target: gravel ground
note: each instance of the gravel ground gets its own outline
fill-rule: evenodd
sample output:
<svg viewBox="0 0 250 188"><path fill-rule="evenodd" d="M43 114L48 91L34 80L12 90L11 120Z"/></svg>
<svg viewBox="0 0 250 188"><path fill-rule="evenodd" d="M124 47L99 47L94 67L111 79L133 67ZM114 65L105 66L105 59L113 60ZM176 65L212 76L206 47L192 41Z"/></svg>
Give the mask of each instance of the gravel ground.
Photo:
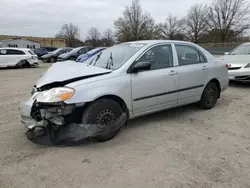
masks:
<svg viewBox="0 0 250 188"><path fill-rule="evenodd" d="M33 144L24 137L25 130L18 119L18 106L20 102L28 98L33 84L46 69L49 65L43 65L39 68L23 69L0 69L0 177L0 188L18 188L22 187L29 188L59 188L63 187L84 188L106 187L111 188L123 187L148 188L156 187L185 188L205 188L220 187L250 188L250 113L249 109L250 103L250 85L232 84L222 95L217 105L214 109L207 111L200 110L193 105L166 111L133 120L113 140L103 143L87 143L73 147L47 147Z"/></svg>

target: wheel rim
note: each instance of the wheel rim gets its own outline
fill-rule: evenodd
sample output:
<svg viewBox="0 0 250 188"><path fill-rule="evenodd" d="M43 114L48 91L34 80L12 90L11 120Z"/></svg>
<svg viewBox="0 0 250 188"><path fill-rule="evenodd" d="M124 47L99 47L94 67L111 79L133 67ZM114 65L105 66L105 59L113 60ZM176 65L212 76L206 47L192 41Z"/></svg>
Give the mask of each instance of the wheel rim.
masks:
<svg viewBox="0 0 250 188"><path fill-rule="evenodd" d="M206 96L205 99L207 100L205 100L207 104L212 104L215 100L215 96L216 92L214 88L209 88L206 92Z"/></svg>
<svg viewBox="0 0 250 188"><path fill-rule="evenodd" d="M105 109L101 111L100 111L97 116L95 120L95 123L98 124L105 125L109 125L113 123L115 121L116 117L115 113L111 110L109 109Z"/></svg>

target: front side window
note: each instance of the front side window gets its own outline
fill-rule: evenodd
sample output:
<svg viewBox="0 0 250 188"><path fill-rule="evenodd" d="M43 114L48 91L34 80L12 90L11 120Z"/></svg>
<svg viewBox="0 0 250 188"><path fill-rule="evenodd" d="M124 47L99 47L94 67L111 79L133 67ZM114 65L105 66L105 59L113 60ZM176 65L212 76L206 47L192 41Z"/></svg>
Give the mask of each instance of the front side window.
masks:
<svg viewBox="0 0 250 188"><path fill-rule="evenodd" d="M173 67L173 57L172 48L170 44L166 44L168 45L162 45L154 47L150 49L142 56L140 58L137 62L150 62L151 64L151 70L160 69L164 68Z"/></svg>
<svg viewBox="0 0 250 188"><path fill-rule="evenodd" d="M105 50L98 53L94 56L86 61L85 62L85 63L102 68L108 69L115 70L119 68L123 65L145 45L144 43L127 43L123 44L115 45L106 49Z"/></svg>
<svg viewBox="0 0 250 188"><path fill-rule="evenodd" d="M192 64L205 63L206 61L205 57L196 49L193 47L185 45L175 45L178 58L179 66L192 65Z"/></svg>

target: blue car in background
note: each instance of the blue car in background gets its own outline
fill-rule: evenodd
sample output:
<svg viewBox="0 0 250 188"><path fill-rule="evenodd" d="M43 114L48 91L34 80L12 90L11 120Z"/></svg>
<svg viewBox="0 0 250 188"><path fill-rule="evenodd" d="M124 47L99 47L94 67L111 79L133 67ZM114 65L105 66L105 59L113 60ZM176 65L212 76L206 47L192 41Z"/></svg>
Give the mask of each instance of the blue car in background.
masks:
<svg viewBox="0 0 250 188"><path fill-rule="evenodd" d="M97 48L96 48L90 51L85 54L79 56L76 60L76 62L82 63L83 62L90 58L96 54L100 52L105 49L107 48L105 47L99 47Z"/></svg>

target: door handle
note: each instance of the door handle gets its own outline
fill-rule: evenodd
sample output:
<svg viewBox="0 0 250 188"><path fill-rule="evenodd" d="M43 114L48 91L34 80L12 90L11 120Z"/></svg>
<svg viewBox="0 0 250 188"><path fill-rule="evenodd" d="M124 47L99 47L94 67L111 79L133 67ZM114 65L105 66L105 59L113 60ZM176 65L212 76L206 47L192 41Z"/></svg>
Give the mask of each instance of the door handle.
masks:
<svg viewBox="0 0 250 188"><path fill-rule="evenodd" d="M173 75L172 76L177 74L179 73L173 70L172 69L169 73L169 75Z"/></svg>
<svg viewBox="0 0 250 188"><path fill-rule="evenodd" d="M209 69L205 66L203 66L202 70L206 70Z"/></svg>

